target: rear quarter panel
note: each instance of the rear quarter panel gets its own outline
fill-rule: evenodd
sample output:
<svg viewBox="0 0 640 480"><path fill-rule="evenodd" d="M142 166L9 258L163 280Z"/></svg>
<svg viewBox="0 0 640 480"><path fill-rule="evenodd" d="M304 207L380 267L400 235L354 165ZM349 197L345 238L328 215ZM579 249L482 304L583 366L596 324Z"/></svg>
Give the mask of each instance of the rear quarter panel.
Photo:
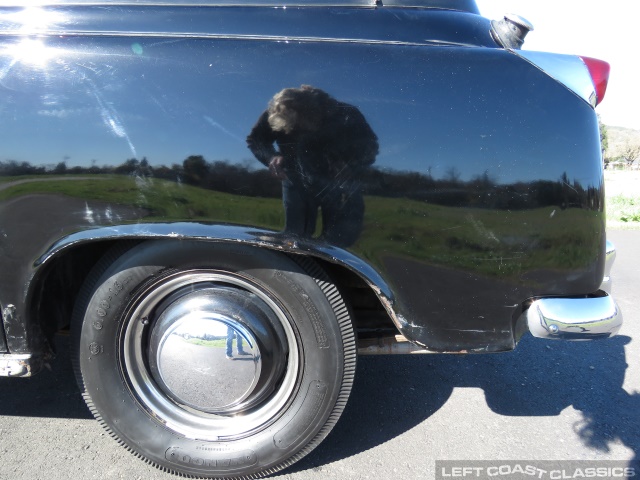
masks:
<svg viewBox="0 0 640 480"><path fill-rule="evenodd" d="M51 245L71 234L126 225L183 222L212 225L230 224L279 233L285 224L280 185L250 153L244 140L271 97L283 88L311 84L360 109L378 137L381 148L375 162L362 176L366 218L359 239L346 250L384 278L396 324L409 339L438 351L500 351L515 347L515 321L526 299L543 295L578 295L596 292L602 279L604 247L603 182L597 119L591 107L538 69L508 51L488 47L479 33L488 23L477 16L439 12L439 19L449 21L448 39L453 39L457 14L469 24L466 42L415 42L422 34L417 29L403 42L330 40L317 25L316 38L255 38L228 34L110 33L48 36L40 39L8 34L0 37L0 110L2 118L0 164L0 303L18 307L17 315L25 321L25 304L38 260ZM426 25L434 13L411 13ZM26 335L27 328L14 325L12 337ZM96 16L115 12L92 10ZM192 10L185 18L198 18Z"/></svg>

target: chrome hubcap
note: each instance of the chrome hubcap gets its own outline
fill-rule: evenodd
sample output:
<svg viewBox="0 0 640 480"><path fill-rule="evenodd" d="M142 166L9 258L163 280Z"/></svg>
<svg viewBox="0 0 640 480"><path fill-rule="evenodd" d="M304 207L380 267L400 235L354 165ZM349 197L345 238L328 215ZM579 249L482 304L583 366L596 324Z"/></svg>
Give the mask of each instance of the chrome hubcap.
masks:
<svg viewBox="0 0 640 480"><path fill-rule="evenodd" d="M131 388L140 404L164 424L183 435L204 440L213 440L237 436L264 426L276 418L291 397L299 374L300 354L291 325L285 312L264 291L245 279L236 275L206 271L189 271L164 278L141 293L129 314L123 330L122 362Z"/></svg>
<svg viewBox="0 0 640 480"><path fill-rule="evenodd" d="M227 412L239 405L250 396L259 380L262 365L259 347L256 339L245 325L250 323L250 319L244 318L237 320L230 315L217 312L233 311L233 296L239 296L234 292L211 288L188 294L172 303L157 320L151 335L149 360L153 377L164 392L178 403L206 412Z"/></svg>

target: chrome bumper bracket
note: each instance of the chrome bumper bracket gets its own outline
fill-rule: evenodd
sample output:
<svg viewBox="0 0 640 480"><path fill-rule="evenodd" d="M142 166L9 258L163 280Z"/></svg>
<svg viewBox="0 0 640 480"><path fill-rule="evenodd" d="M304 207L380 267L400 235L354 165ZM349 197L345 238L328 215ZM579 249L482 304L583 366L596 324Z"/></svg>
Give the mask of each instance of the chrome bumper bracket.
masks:
<svg viewBox="0 0 640 480"><path fill-rule="evenodd" d="M623 318L619 307L610 295L612 282L611 277L611 271L616 255L615 247L611 242L606 241L604 277L598 295L579 298L545 298L534 301L524 313L529 330L533 336L541 338L571 340L588 340L602 338L607 338L616 334L621 327Z"/></svg>
<svg viewBox="0 0 640 480"><path fill-rule="evenodd" d="M603 296L583 298L546 298L535 301L525 313L529 329L533 336L541 338L571 340L586 340L602 338L607 338L616 334L622 325L622 313L612 297L603 292Z"/></svg>
<svg viewBox="0 0 640 480"><path fill-rule="evenodd" d="M29 354L0 354L0 377L29 377L37 373L42 369L43 363L42 357Z"/></svg>

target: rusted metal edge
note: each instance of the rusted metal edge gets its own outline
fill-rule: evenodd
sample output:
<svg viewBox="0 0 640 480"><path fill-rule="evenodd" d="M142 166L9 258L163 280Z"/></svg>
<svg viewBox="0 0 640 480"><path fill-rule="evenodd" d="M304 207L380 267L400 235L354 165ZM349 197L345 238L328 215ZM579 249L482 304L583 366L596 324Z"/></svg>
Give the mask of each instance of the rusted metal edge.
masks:
<svg viewBox="0 0 640 480"><path fill-rule="evenodd" d="M31 377L40 371L44 364L43 357L29 354L0 354L0 377Z"/></svg>
<svg viewBox="0 0 640 480"><path fill-rule="evenodd" d="M396 335L393 337L388 337L365 339L358 339L358 355L374 355L397 354L413 354L440 353L434 351L428 350L418 345L411 342L402 335Z"/></svg>

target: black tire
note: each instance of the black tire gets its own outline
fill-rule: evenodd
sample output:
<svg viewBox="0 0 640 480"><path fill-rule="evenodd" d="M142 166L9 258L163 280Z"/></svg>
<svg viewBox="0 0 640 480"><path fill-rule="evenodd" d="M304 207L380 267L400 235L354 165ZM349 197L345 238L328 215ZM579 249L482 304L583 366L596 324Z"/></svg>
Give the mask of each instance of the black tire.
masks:
<svg viewBox="0 0 640 480"><path fill-rule="evenodd" d="M189 241L153 241L111 252L95 267L78 299L73 318L74 367L84 399L96 418L130 451L165 470L194 477L257 478L287 467L307 454L325 438L342 413L352 386L356 360L355 341L349 313L339 293L318 264L307 258L293 259L281 253L247 246ZM229 338L236 339L237 356L222 361L221 351ZM225 326L228 333L225 341L220 332ZM249 348L242 359L239 348Z"/></svg>

